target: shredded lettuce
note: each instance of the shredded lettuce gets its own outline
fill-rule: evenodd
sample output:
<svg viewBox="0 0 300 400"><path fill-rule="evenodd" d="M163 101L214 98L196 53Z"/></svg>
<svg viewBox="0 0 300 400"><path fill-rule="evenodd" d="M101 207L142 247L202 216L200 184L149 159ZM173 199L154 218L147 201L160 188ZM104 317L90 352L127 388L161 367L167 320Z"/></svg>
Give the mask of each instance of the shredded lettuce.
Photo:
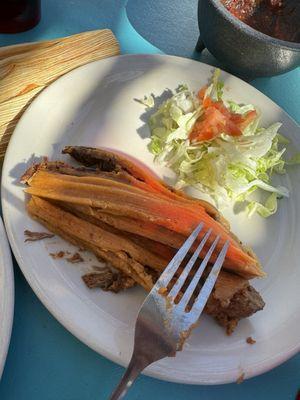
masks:
<svg viewBox="0 0 300 400"><path fill-rule="evenodd" d="M240 105L230 100L226 102L228 105L229 110L232 112L243 115L244 114L250 111L255 110L255 107L251 104L244 105Z"/></svg>
<svg viewBox="0 0 300 400"><path fill-rule="evenodd" d="M273 185L271 178L273 173L285 174L285 164L300 164L300 154L297 154L287 162L283 158L288 140L278 132L281 126L278 122L266 127L260 127L260 120L259 116L245 128L241 136L231 136L224 134L210 141L194 143L190 142L189 135L195 123L203 111L201 103L196 95L185 85L180 85L169 99L162 103L150 117L148 122L151 132L151 140L148 147L157 162L168 167L176 173L177 177L176 188L184 188L188 186L192 186L211 196L217 206L223 207L237 201L246 201L249 216L257 213L263 217L268 217L277 211L277 198L290 196L287 187ZM210 96L213 101L224 101L225 106L232 112L243 115L257 108L251 104L239 104L233 101L223 100L223 85L220 81L220 71L216 70L213 75L212 82L205 91L204 98ZM252 194L257 191L268 194L267 199L260 202L253 199ZM145 97L143 101L147 107L152 107L149 97Z"/></svg>
<svg viewBox="0 0 300 400"><path fill-rule="evenodd" d="M222 81L221 83L219 80L221 71L218 69L216 69L213 74L212 78L212 82L207 88L205 92L204 97L205 98L209 96L212 100L217 101L221 100L223 95L223 89L224 85Z"/></svg>
<svg viewBox="0 0 300 400"><path fill-rule="evenodd" d="M276 213L277 209L277 197L276 193L272 193L267 199L264 205L258 202L254 201L249 202L248 207L247 205L248 216L250 217L256 212L261 216L265 218L266 218Z"/></svg>
<svg viewBox="0 0 300 400"><path fill-rule="evenodd" d="M143 99L138 99L137 101L146 107L152 108L154 105L154 97L151 95L146 96L146 94Z"/></svg>

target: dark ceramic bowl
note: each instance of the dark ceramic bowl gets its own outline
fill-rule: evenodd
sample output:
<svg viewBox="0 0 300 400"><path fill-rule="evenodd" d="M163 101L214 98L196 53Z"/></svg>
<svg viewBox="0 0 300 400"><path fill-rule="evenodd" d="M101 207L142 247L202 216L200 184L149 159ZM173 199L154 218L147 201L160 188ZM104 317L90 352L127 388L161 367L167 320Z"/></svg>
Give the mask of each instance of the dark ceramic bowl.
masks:
<svg viewBox="0 0 300 400"><path fill-rule="evenodd" d="M243 76L252 77L267 76L278 75L293 69L300 65L300 44L276 39L262 33L254 29L242 22L231 14L223 5L219 0L199 0L198 7L198 20L200 33L200 37L197 48L200 50L205 47L220 61L229 69L233 72Z"/></svg>

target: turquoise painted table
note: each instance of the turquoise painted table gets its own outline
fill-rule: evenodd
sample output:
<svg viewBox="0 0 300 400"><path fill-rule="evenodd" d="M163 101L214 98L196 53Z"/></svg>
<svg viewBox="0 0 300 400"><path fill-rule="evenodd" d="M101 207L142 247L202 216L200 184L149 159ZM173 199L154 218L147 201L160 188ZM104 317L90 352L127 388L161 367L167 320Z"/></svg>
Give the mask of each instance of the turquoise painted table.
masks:
<svg viewBox="0 0 300 400"><path fill-rule="evenodd" d="M14 324L10 347L6 365L0 386L0 400L79 400L106 399L123 372L122 368L100 356L78 341L53 318L36 297L24 279L15 262L16 298ZM108 27L112 29L120 42L123 53L156 53L161 51L200 59L211 64L217 64L216 60L206 52L200 56L192 52L197 39L196 0L133 0L129 1L127 10L131 23L149 40L158 47L153 46L140 36L129 22L126 12L126 0L43 0L43 21L33 30L19 35L0 35L0 45L4 45L45 39L62 36L86 30ZM300 387L300 354L281 366L259 377L248 380L241 385L201 386L188 386L163 382L146 377L140 377L128 397L130 399L168 399L231 400L235 399L250 400L294 400ZM300 122L300 69L278 77L254 80L252 84L269 96L288 112L293 118ZM180 26L180 33L175 33Z"/></svg>

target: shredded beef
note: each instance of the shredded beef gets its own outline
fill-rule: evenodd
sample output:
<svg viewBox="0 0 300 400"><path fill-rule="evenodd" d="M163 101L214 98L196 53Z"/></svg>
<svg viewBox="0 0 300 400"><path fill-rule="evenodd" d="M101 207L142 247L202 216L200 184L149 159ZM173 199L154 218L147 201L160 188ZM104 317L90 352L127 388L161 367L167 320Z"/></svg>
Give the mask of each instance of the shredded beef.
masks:
<svg viewBox="0 0 300 400"><path fill-rule="evenodd" d="M25 229L24 234L26 237L25 242L30 242L42 240L46 238L51 238L55 236L54 234L45 232L33 232Z"/></svg>
<svg viewBox="0 0 300 400"><path fill-rule="evenodd" d="M84 275L83 274L82 278L87 287L91 289L94 288L100 288L105 291L111 291L115 293L120 291L134 286L135 282L132 278L125 275L119 272L113 272L109 267L104 267L98 270Z"/></svg>

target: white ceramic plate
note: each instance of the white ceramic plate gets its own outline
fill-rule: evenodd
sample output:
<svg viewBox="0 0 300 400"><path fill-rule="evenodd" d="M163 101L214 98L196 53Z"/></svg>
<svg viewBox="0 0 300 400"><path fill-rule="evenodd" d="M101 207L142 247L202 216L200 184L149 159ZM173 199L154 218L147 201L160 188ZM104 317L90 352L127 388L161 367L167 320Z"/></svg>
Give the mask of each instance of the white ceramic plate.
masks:
<svg viewBox="0 0 300 400"><path fill-rule="evenodd" d="M165 88L175 89L179 83L187 83L195 90L205 84L211 75L212 67L190 60L168 56L138 55L134 56L122 56L89 64L73 71L61 78L44 91L30 106L17 126L7 152L3 169L2 194L3 209L10 242L18 262L31 287L54 316L77 337L96 351L124 366L128 363L132 348L134 319L144 296L143 290L135 289L117 295L96 290L88 290L81 281L81 273L96 262L86 256L85 264L73 265L62 260L53 260L47 253L71 247L58 238L24 245L23 229L38 230L44 229L26 215L22 186L18 184L18 178L35 157L46 155L53 158L69 159L60 156L60 150L66 144L110 147L118 149L138 158L164 176L168 172L154 166L146 146L149 133L144 126L144 109L135 99L150 93L160 94ZM266 301L266 308L247 320L242 321L232 336L228 338L219 326L209 318L203 315L200 327L194 331L183 352L157 363L146 370L146 374L170 381L199 384L213 384L234 381L244 372L247 378L271 369L296 353L300 347L300 298L299 294L300 278L299 260L300 256L300 168L292 168L287 176L280 177L280 181L291 189L291 199L280 201L279 213L267 220L255 216L250 222L245 215L235 215L231 209L225 213L239 237L254 248L268 273L268 278L253 282ZM299 128L276 104L251 86L227 73L223 73L228 96L242 102L253 102L263 111L263 122L267 124L279 120L283 122L283 131L300 150ZM257 341L252 347L245 340L250 335Z"/></svg>
<svg viewBox="0 0 300 400"><path fill-rule="evenodd" d="M13 268L10 250L1 218L0 219L0 380L4 367L6 358L10 340L14 308L14 283Z"/></svg>

